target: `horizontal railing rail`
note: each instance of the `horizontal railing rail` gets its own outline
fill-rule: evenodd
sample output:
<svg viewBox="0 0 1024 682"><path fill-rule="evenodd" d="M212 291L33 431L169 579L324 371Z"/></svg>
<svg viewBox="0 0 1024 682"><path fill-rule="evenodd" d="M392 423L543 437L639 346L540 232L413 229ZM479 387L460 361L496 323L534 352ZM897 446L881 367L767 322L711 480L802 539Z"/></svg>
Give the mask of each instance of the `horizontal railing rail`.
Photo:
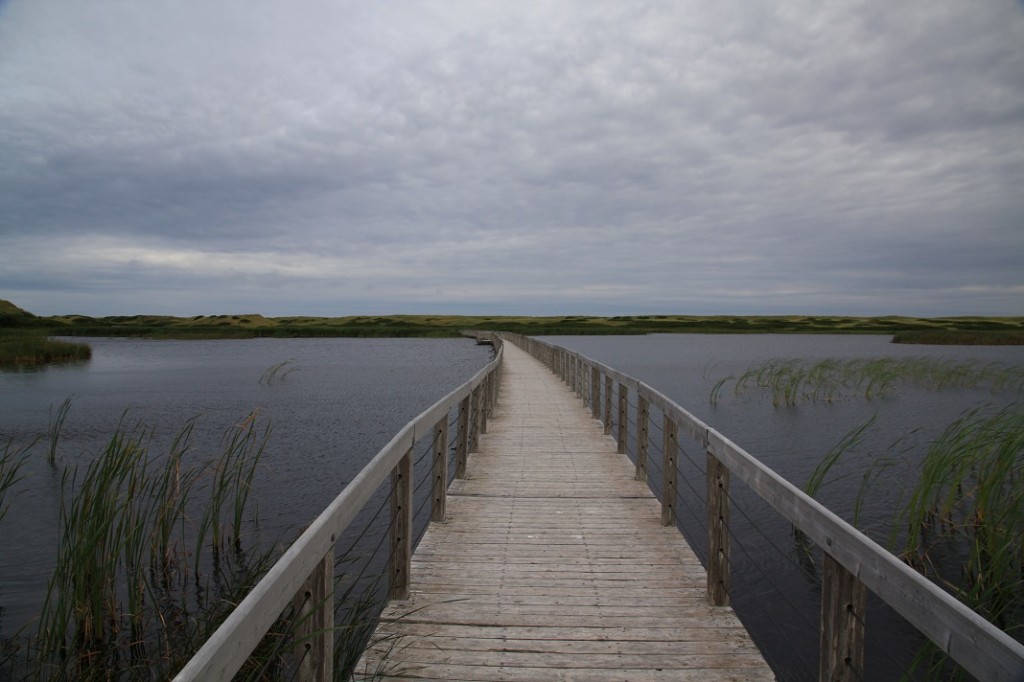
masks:
<svg viewBox="0 0 1024 682"><path fill-rule="evenodd" d="M501 334L552 368L590 407L593 415L602 420L608 434L616 423L619 452L627 452L627 394L637 395L635 425L638 432L635 460L638 479L649 481L646 458L650 407L655 407L663 415L662 521L666 526L676 523L677 436L680 430L702 445L707 456L707 561L708 599L714 605L729 604L729 482L733 474L824 552L819 678L823 680L863 679L864 588L873 592L973 676L982 680L1024 681L1024 646L949 594L708 425L652 387L584 355L532 337ZM617 406L612 405L612 394L618 392Z"/></svg>
<svg viewBox="0 0 1024 682"><path fill-rule="evenodd" d="M263 578L238 605L173 680L180 681L230 680L243 666L272 627L299 594L307 597L299 601L313 605L313 613L303 614L300 632L293 633L294 639L305 643L305 660L296 675L301 679L332 680L334 621L334 545L378 489L390 476L392 491L391 550L388 569L390 598L401 599L407 597L412 550L412 449L422 437L433 436L436 447L448 448L449 415L456 409L458 434L455 440L455 477L464 477L467 453L475 451L479 432L486 432L486 421L496 399L503 353L500 340L485 332L475 338L490 337L496 348L495 358L471 378L410 421L391 439L282 555ZM435 471L430 520L444 520L444 491L448 478L446 471ZM434 466L447 467L448 458L434 457Z"/></svg>

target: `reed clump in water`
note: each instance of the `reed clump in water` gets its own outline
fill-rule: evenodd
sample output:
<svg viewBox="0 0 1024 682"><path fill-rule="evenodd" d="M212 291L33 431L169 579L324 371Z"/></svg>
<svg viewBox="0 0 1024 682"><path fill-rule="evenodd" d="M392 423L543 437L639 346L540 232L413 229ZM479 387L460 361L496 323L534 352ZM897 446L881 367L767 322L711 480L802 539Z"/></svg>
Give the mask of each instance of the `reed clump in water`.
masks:
<svg viewBox="0 0 1024 682"><path fill-rule="evenodd" d="M992 414L974 408L949 425L929 446L920 467L920 475L896 510L889 532L889 546L913 567L1012 636L1024 642L1024 406L1016 402ZM817 466L806 489L814 495L841 455L860 442L865 429L871 426L873 419L846 436ZM948 658L929 642L918 655L914 665L925 668L929 677L946 675L950 669ZM854 523L870 492L869 479L903 459L902 454L892 457L888 451L880 454L866 473L858 495Z"/></svg>
<svg viewBox="0 0 1024 682"><path fill-rule="evenodd" d="M0 454L0 522L4 518L10 503L8 495L13 493L13 488L21 479L21 469L28 457L28 452L31 446L17 447L12 443L7 443Z"/></svg>
<svg viewBox="0 0 1024 682"><path fill-rule="evenodd" d="M47 338L39 334L12 334L8 332L0 337L0 367L28 367L51 363L84 361L91 359L91 349L87 344L62 341Z"/></svg>
<svg viewBox="0 0 1024 682"><path fill-rule="evenodd" d="M1024 367L971 361L956 361L933 358L871 358L842 360L828 359L815 362L793 359L773 359L751 367L741 375L722 378L712 389L709 399L712 404L718 404L731 384L735 396L751 389L761 389L771 393L774 406L792 406L804 402L831 402L855 398L873 399L888 395L903 384L933 390L960 388L985 388L995 391L1005 390L1018 391L1024 389Z"/></svg>
<svg viewBox="0 0 1024 682"><path fill-rule="evenodd" d="M269 427L260 427L255 412L225 433L218 458L200 462L192 451L193 420L176 436L165 455L150 455L150 433L140 425L128 427L122 422L94 462L63 470L58 555L35 636L20 635L0 641L0 679L73 680L110 679L168 679L180 669L271 567L277 549L259 549L254 538L258 523L253 481L270 435ZM355 553L338 558L334 591L325 597L334 603L335 623L333 627L335 670L351 673L375 629L388 579L368 564L354 573L344 568L364 558ZM287 609L238 674L236 679L291 679L298 663L293 651L302 615ZM0 521L23 466L43 437L20 449L10 445L0 453ZM69 399L51 414L45 458L58 464L56 441L71 404Z"/></svg>
<svg viewBox="0 0 1024 682"><path fill-rule="evenodd" d="M151 457L148 452L149 435L142 427L126 428L123 422L98 458L83 468L67 468L62 479L61 526L57 560L39 622L38 634L28 653L27 667L36 679L165 678L173 674L271 565L271 551L247 547L245 520L256 522L250 496L254 476L269 434L269 428L259 429L254 415L226 433L223 452L216 460L196 463L187 454L191 448L192 422L179 434L165 457Z"/></svg>
<svg viewBox="0 0 1024 682"><path fill-rule="evenodd" d="M929 449L921 469L921 477L900 517L908 532L903 555L912 564L952 590L964 601L1001 628L1024 636L1024 408L1017 403L989 416L971 411L950 425ZM954 571L949 567L948 554L950 545L966 552L966 559Z"/></svg>

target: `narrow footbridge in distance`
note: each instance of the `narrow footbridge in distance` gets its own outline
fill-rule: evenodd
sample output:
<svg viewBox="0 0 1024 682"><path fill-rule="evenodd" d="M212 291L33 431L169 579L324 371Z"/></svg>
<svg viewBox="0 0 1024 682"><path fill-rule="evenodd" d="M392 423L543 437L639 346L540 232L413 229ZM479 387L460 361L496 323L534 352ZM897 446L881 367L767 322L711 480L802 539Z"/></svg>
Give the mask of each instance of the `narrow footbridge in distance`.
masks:
<svg viewBox="0 0 1024 682"><path fill-rule="evenodd" d="M578 354L531 338L475 331L477 341L494 341L497 356L486 368L407 425L311 524L175 679L227 681L246 669L279 670L286 679L329 680L342 670L354 680L761 680L790 677L787 671L772 671L729 605L730 577L729 486L735 476L824 553L820 638L806 645L822 680L864 680L865 593L869 589L978 680L1024 680L1024 647L656 390ZM339 655L338 646L360 627L334 620L341 601L334 548L381 486L388 488L386 585L390 599L378 620L373 617L358 652ZM679 437L693 439L706 451L707 565L703 567L676 527ZM251 658L268 649L267 641L288 642L290 649L254 666ZM418 545L414 543L417 506L426 506L430 521ZM418 460L430 467L423 475L414 470ZM652 423L660 433L655 444L649 432ZM656 464L660 474L653 478L647 468ZM647 459L657 449L659 462Z"/></svg>

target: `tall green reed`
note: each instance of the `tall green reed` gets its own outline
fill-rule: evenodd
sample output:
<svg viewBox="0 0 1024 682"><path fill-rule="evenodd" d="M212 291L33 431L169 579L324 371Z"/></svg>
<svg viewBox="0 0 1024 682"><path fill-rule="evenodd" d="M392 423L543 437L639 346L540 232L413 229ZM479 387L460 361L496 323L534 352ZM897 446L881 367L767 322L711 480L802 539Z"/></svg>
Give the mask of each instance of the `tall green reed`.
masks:
<svg viewBox="0 0 1024 682"><path fill-rule="evenodd" d="M842 360L829 359L813 362L794 359L772 359L751 367L738 377L728 376L718 381L711 390L709 400L714 405L722 400L730 383L736 396L751 388L770 392L774 406L790 406L805 402L830 402L860 397L868 400L886 396L902 385L918 386L930 390L941 390L953 388L987 388L993 391L1019 391L1024 389L1024 367L1020 366L929 358L871 358Z"/></svg>
<svg viewBox="0 0 1024 682"><path fill-rule="evenodd" d="M951 589L963 600L1001 627L1024 633L1024 409L1017 403L989 416L974 409L951 424L928 450L922 467L920 480L900 517L907 530L904 554L911 563L928 571ZM952 571L942 562L951 543L966 553L966 558L957 571Z"/></svg>
<svg viewBox="0 0 1024 682"><path fill-rule="evenodd" d="M48 440L47 460L51 465L56 464L58 443L63 426L71 407L73 397L69 396L55 409L51 406L49 416L47 436Z"/></svg>
<svg viewBox="0 0 1024 682"><path fill-rule="evenodd" d="M909 495L897 503L889 531L889 546L908 563L1003 630L1019 639L1024 639L1024 406L1017 402L990 414L976 407L955 420L927 447L917 480L909 483ZM862 441L875 418L850 432L824 457L811 476L806 489L816 494L841 457ZM864 474L854 513L854 525L860 525L859 513L872 490L870 481L905 458L905 452L897 452L900 440L876 455ZM928 676L947 676L951 668L947 657L929 643L919 652L914 665Z"/></svg>
<svg viewBox="0 0 1024 682"><path fill-rule="evenodd" d="M28 665L36 679L159 678L172 674L269 567L272 549L246 548L242 520L250 504L252 481L270 429L257 429L255 414L225 434L226 447L217 459L198 462L186 456L191 447L192 421L182 430L165 456L149 456L150 433L142 426L126 427L123 420L98 458L83 467L67 468L63 477L60 507L61 531L57 560L40 618L37 640ZM227 523L233 530L229 537L217 530Z"/></svg>
<svg viewBox="0 0 1024 682"><path fill-rule="evenodd" d="M17 446L12 442L8 442L0 455L0 522L5 517L11 501L8 496L14 493L13 488L22 478L21 470L28 458L33 442L23 446Z"/></svg>

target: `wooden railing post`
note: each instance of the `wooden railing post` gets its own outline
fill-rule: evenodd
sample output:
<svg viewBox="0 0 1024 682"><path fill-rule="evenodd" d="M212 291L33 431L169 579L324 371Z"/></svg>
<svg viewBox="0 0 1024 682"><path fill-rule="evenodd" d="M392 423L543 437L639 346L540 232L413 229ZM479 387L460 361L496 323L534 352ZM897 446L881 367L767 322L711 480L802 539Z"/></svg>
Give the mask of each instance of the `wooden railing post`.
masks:
<svg viewBox="0 0 1024 682"><path fill-rule="evenodd" d="M647 461L649 445L649 403L647 398L642 395L638 395L637 419L638 429L637 437L636 468L635 479L646 482L648 480L647 465Z"/></svg>
<svg viewBox="0 0 1024 682"><path fill-rule="evenodd" d="M480 387L480 407L479 420L480 426L479 433L483 434L487 433L487 425L490 407L490 379L488 376Z"/></svg>
<svg viewBox="0 0 1024 682"><path fill-rule="evenodd" d="M593 417L596 419L600 419L600 373L597 367L591 367L591 384L590 405Z"/></svg>
<svg viewBox="0 0 1024 682"><path fill-rule="evenodd" d="M470 404L471 408L470 423L471 421L469 445L469 452L474 453L478 451L479 445L479 436L482 426L481 391L479 386L472 391Z"/></svg>
<svg viewBox="0 0 1024 682"><path fill-rule="evenodd" d="M663 421L663 473L664 479L662 503L662 514L661 523L666 526L674 524L676 519L677 476L678 444L678 425L665 413Z"/></svg>
<svg viewBox="0 0 1024 682"><path fill-rule="evenodd" d="M467 461L467 457L469 445L469 410L470 396L468 395L459 402L456 441L456 452L455 477L459 479L464 479L466 475Z"/></svg>
<svg viewBox="0 0 1024 682"><path fill-rule="evenodd" d="M432 475L433 479L431 521L444 521L446 516L446 494L448 474L448 414L438 421L434 428L434 439Z"/></svg>
<svg viewBox="0 0 1024 682"><path fill-rule="evenodd" d="M618 453L623 454L627 451L628 425L628 387L624 384L619 382L618 389L618 418L617 441L617 449Z"/></svg>
<svg viewBox="0 0 1024 682"><path fill-rule="evenodd" d="M604 435L610 435L612 428L612 397L613 381L611 377L606 375L604 385L605 385L604 394Z"/></svg>
<svg viewBox="0 0 1024 682"><path fill-rule="evenodd" d="M498 398L500 383L499 372L496 371L488 377L489 396L487 412L488 412L488 417L493 417L494 411Z"/></svg>
<svg viewBox="0 0 1024 682"><path fill-rule="evenodd" d="M729 560L730 547L729 524L729 471L709 450L706 457L707 467L707 522L708 544L707 579L708 601L713 606L729 606L730 565Z"/></svg>
<svg viewBox="0 0 1024 682"><path fill-rule="evenodd" d="M317 565L294 598L296 623L294 638L294 654L297 665L295 678L303 682L329 682L333 677L334 607L334 552L332 547Z"/></svg>
<svg viewBox="0 0 1024 682"><path fill-rule="evenodd" d="M389 556L390 580L389 600L404 600L408 598L412 551L412 491L412 449L410 448L392 471L391 476L392 495L391 500L391 551Z"/></svg>
<svg viewBox="0 0 1024 682"><path fill-rule="evenodd" d="M826 552L824 556L824 567L822 583L822 603L819 678L821 682L851 682L864 679L864 640L865 588L861 582Z"/></svg>

